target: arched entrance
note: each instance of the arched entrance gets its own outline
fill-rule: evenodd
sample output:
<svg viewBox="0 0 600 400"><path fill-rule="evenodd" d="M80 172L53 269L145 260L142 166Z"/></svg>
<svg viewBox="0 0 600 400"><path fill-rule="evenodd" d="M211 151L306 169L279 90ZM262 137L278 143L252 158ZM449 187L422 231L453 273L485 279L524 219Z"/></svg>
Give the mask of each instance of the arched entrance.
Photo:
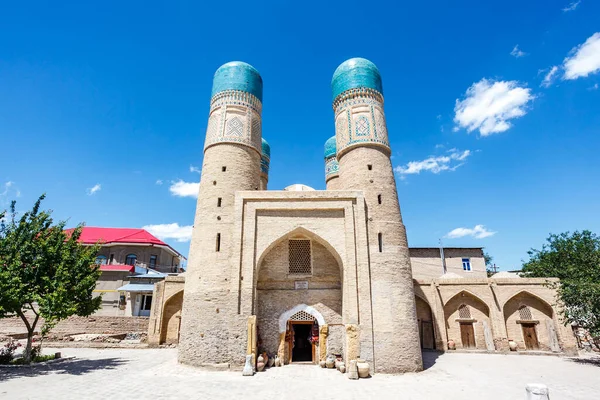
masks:
<svg viewBox="0 0 600 400"><path fill-rule="evenodd" d="M422 349L435 349L435 339L433 315L429 304L424 300L418 296L415 296L416 304L417 317L419 329L419 334L421 346Z"/></svg>
<svg viewBox="0 0 600 400"><path fill-rule="evenodd" d="M324 325L324 320L321 314L313 308L306 305L302 304L286 312L280 316L279 321L281 326L283 321L285 332L285 343L283 344L288 351L284 358L292 362L317 362L319 353L318 347L324 344L319 342L319 327ZM293 315L288 315L293 311Z"/></svg>
<svg viewBox="0 0 600 400"><path fill-rule="evenodd" d="M181 313L183 301L183 289L170 297L164 304L160 336L160 344L166 343L167 344L175 344L179 342L179 338L181 318Z"/></svg>
<svg viewBox="0 0 600 400"><path fill-rule="evenodd" d="M256 287L256 310L258 333L258 351L273 355L283 355L286 363L293 361L309 361L318 362L321 357L317 343L311 343L312 338L319 337L319 330L326 322L336 328L328 336L326 346L333 352L343 354L343 335L345 331L342 322L342 284L339 257L321 238L304 229L292 232L273 243L259 259Z"/></svg>
<svg viewBox="0 0 600 400"><path fill-rule="evenodd" d="M548 303L536 296L528 292L520 292L508 300L503 307L508 338L515 341L519 349L524 350L559 350L558 341L553 319L553 312L552 308Z"/></svg>
<svg viewBox="0 0 600 400"><path fill-rule="evenodd" d="M491 330L489 316L489 308L483 301L473 294L467 291L461 291L451 298L444 306L444 313L446 320L446 327L449 340L454 340L458 347L465 349L489 349L493 350L493 336Z"/></svg>

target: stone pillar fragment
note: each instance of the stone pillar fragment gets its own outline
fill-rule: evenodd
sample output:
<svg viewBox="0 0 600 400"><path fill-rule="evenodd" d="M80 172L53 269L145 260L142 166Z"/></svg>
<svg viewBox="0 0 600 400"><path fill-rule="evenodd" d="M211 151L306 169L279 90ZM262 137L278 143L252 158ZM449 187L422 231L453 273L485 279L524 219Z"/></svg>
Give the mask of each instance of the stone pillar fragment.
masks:
<svg viewBox="0 0 600 400"><path fill-rule="evenodd" d="M495 347L491 331L487 322L488 321L482 321L486 345L486 349L489 351L495 351Z"/></svg>
<svg viewBox="0 0 600 400"><path fill-rule="evenodd" d="M344 360L348 363L348 360L357 360L360 356L360 342L359 327L354 324L346 324L346 343L345 348L346 352Z"/></svg>
<svg viewBox="0 0 600 400"><path fill-rule="evenodd" d="M327 354L327 340L329 329L327 324L325 324L320 327L319 332L319 361L325 361Z"/></svg>
<svg viewBox="0 0 600 400"><path fill-rule="evenodd" d="M526 389L527 400L549 400L549 391L547 386L543 384L527 384Z"/></svg>
<svg viewBox="0 0 600 400"><path fill-rule="evenodd" d="M347 371L348 375L348 379L351 379L356 380L359 378L358 373L357 364L357 360L350 360L348 363L348 367Z"/></svg>
<svg viewBox="0 0 600 400"><path fill-rule="evenodd" d="M554 321L550 320L546 320L546 325L548 333L549 343L550 347L553 352L561 352L561 348L560 347L556 330L554 325Z"/></svg>

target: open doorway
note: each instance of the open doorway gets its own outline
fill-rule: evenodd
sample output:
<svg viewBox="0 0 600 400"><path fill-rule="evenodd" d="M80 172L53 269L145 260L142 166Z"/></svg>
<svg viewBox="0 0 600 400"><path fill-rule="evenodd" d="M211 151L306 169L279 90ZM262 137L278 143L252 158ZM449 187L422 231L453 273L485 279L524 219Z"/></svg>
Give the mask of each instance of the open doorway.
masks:
<svg viewBox="0 0 600 400"><path fill-rule="evenodd" d="M292 362L313 362L313 345L310 340L313 323L299 322L301 323L292 323L293 337L292 358Z"/></svg>

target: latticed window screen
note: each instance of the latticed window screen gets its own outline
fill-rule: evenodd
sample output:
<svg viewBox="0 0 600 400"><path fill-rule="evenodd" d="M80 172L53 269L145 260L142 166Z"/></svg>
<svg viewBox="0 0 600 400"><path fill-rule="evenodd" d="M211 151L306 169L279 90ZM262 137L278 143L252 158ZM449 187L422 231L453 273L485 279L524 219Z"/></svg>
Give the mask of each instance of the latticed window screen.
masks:
<svg viewBox="0 0 600 400"><path fill-rule="evenodd" d="M471 319L471 314L469 306L468 306L464 304L459 307L459 318L464 319Z"/></svg>
<svg viewBox="0 0 600 400"><path fill-rule="evenodd" d="M305 311L299 311L293 315L288 319L291 321L314 321L315 318L310 314Z"/></svg>
<svg viewBox="0 0 600 400"><path fill-rule="evenodd" d="M310 240L294 239L289 241L289 274L311 274L311 249Z"/></svg>
<svg viewBox="0 0 600 400"><path fill-rule="evenodd" d="M530 308L527 306L523 306L519 308L520 319L523 320L533 320L532 314Z"/></svg>

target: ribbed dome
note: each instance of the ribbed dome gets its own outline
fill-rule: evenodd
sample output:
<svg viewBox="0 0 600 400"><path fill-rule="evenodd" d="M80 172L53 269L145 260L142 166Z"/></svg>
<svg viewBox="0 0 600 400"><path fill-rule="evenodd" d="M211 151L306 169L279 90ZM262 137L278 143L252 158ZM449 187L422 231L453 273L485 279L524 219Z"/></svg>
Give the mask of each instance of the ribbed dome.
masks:
<svg viewBox="0 0 600 400"><path fill-rule="evenodd" d="M212 91L212 96L220 92L227 90L238 90L250 93L256 97L262 102L263 88L263 83L259 72L253 67L246 63L238 61L233 61L225 64L218 68L214 75Z"/></svg>
<svg viewBox="0 0 600 400"><path fill-rule="evenodd" d="M270 146L267 141L263 138L262 139L262 156L270 159Z"/></svg>
<svg viewBox="0 0 600 400"><path fill-rule="evenodd" d="M327 158L331 157L336 155L336 136L332 136L332 137L328 139L325 143L324 150L324 157Z"/></svg>
<svg viewBox="0 0 600 400"><path fill-rule="evenodd" d="M383 94L382 83L381 77L378 69L375 64L368 60L363 58L352 58L342 63L334 72L331 84L332 90L332 99L333 101L343 92L350 89L359 88L371 88Z"/></svg>

